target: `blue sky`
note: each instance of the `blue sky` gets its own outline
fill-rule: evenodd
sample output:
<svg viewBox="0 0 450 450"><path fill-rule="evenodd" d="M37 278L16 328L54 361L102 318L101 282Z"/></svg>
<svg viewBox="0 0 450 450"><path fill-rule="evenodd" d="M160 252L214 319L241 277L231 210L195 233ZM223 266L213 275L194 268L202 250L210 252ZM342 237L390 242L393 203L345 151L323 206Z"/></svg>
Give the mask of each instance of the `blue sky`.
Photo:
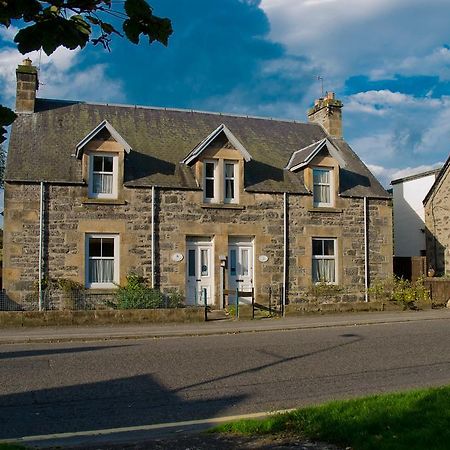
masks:
<svg viewBox="0 0 450 450"><path fill-rule="evenodd" d="M306 111L321 92L317 75L323 76L325 90L334 91L343 102L344 137L386 187L391 179L434 167L445 161L450 151L450 33L448 25L450 2L439 0L283 0L149 0L156 14L172 18L174 31L167 49L159 44L134 46L124 40L114 39L111 53L91 47L73 53L61 48L50 57L41 56L41 97L187 108L302 120L306 120ZM22 58L10 42L15 30L0 29L0 102L13 105L15 92L15 67ZM38 63L38 54L31 54L33 61Z"/></svg>

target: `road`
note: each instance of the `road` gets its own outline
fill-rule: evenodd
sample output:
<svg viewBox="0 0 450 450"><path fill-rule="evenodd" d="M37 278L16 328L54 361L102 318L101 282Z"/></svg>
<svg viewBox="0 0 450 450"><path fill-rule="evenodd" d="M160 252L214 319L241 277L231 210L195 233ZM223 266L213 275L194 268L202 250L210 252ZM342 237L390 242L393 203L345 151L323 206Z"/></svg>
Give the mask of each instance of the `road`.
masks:
<svg viewBox="0 0 450 450"><path fill-rule="evenodd" d="M0 439L46 434L127 427L283 409L339 398L425 386L450 384L450 323L447 319L415 322L254 333L249 334L188 337L80 343L0 345Z"/></svg>

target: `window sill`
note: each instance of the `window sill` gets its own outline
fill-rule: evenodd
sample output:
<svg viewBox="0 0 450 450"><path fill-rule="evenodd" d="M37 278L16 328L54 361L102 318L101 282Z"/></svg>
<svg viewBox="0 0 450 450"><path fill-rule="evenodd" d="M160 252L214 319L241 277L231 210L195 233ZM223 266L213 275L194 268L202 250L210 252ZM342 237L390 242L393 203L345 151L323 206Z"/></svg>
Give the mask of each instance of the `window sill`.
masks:
<svg viewBox="0 0 450 450"><path fill-rule="evenodd" d="M205 203L201 205L202 208L209 209L226 209L237 210L241 210L245 209L245 207L241 205L235 204L209 203Z"/></svg>
<svg viewBox="0 0 450 450"><path fill-rule="evenodd" d="M123 205L127 204L127 202L123 200L118 199L94 198L87 198L89 199L84 199L82 203L85 204L99 204L118 205Z"/></svg>
<svg viewBox="0 0 450 450"><path fill-rule="evenodd" d="M308 212L314 213L318 212L319 213L342 213L344 209L340 208L328 207L311 207L313 208L308 208Z"/></svg>
<svg viewBox="0 0 450 450"><path fill-rule="evenodd" d="M105 295L110 294L116 294L119 287L120 286L115 286L117 287L85 287L85 290L89 292L91 294Z"/></svg>

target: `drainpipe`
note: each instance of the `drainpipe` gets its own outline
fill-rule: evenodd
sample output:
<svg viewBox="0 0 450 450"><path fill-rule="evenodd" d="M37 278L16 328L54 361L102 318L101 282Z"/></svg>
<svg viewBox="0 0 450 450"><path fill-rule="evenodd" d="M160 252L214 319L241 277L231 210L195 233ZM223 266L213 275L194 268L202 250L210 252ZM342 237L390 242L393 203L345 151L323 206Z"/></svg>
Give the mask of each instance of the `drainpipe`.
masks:
<svg viewBox="0 0 450 450"><path fill-rule="evenodd" d="M288 193L284 192L283 197L283 225L284 223L283 230L283 253L284 251L283 258L283 285L282 306L283 316L285 316L285 311L287 292L287 266L288 262L287 239L287 227L288 223L287 212L287 194Z"/></svg>
<svg viewBox="0 0 450 450"><path fill-rule="evenodd" d="M42 180L40 183L40 202L39 225L39 254L38 259L39 263L38 268L38 282L39 304L39 311L43 311L43 296L42 283L43 249L43 207L44 187L44 183Z"/></svg>
<svg viewBox="0 0 450 450"><path fill-rule="evenodd" d="M152 204L151 211L151 264L152 268L151 283L152 288L155 288L155 187L153 184L151 191Z"/></svg>
<svg viewBox="0 0 450 450"><path fill-rule="evenodd" d="M365 285L365 302L369 302L368 295L368 284L369 286L368 279L368 261L369 257L368 240L368 222L367 201L367 197L364 197L364 257Z"/></svg>

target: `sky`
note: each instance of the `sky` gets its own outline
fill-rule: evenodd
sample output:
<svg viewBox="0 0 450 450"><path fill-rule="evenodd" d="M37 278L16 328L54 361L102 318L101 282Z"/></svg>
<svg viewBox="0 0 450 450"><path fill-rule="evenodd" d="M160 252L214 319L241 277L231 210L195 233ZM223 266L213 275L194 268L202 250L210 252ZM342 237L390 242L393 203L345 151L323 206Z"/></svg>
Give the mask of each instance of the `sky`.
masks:
<svg viewBox="0 0 450 450"><path fill-rule="evenodd" d="M40 65L40 97L193 109L307 121L306 111L321 94L321 76L325 91L333 91L344 104L343 113L344 137L386 188L393 179L441 166L450 153L450 119L450 1L444 0L280 0L148 0L157 15L171 18L174 31L167 48L157 43L150 46L144 40L137 46L119 38L112 41L112 51L108 52L99 47L88 46L80 52L60 48L51 56L31 54L33 62ZM17 30L0 28L0 103L13 106L15 94L15 67L25 57L17 52L12 40Z"/></svg>

